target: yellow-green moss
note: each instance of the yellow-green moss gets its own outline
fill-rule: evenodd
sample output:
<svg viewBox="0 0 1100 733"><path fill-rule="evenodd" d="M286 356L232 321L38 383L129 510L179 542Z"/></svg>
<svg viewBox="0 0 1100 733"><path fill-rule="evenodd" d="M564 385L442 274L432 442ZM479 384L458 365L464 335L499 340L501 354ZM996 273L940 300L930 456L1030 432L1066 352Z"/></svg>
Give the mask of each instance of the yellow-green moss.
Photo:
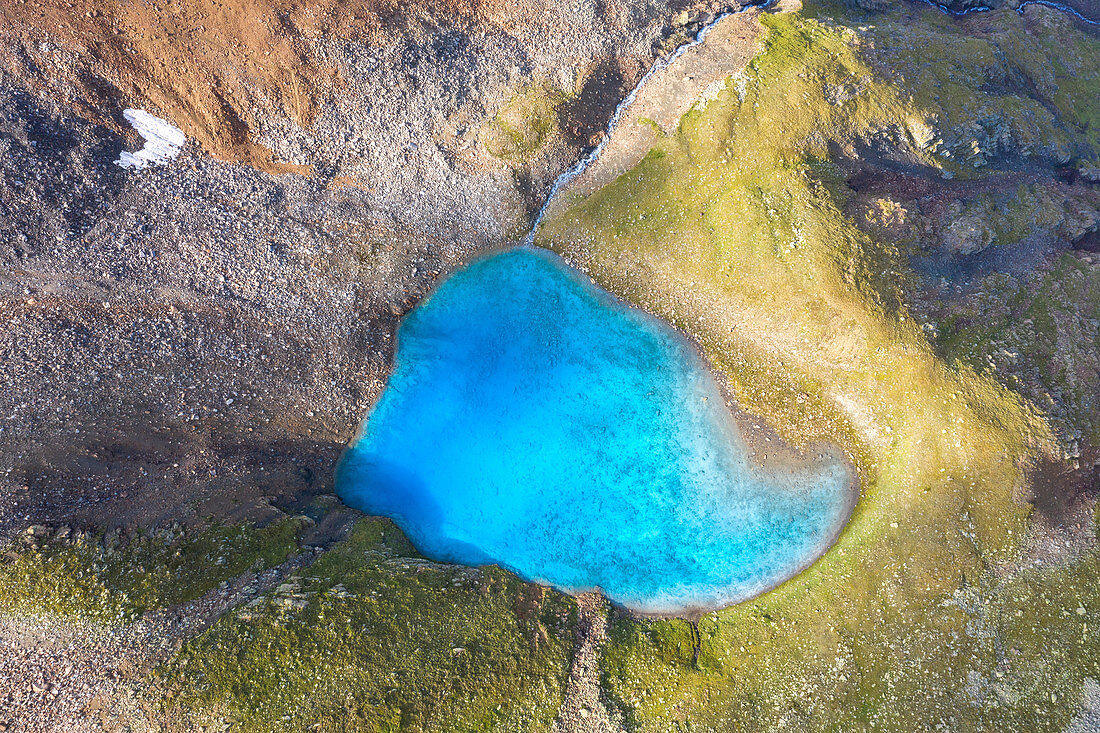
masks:
<svg viewBox="0 0 1100 733"><path fill-rule="evenodd" d="M801 591L787 588L700 622L702 645L698 667L691 666L692 650L686 622L615 623L603 671L616 696L628 707L638 730L667 730L671 721L682 721L696 731L762 730L835 731L878 730L1061 731L1080 704L1081 679L1100 676L1100 557L1094 554L1070 567L1026 572L984 587L964 585L929 608L902 610L887 597L907 595L911 579L900 565L877 594L863 595L863 588ZM838 618L836 595L862 595L862 603L848 607L859 617Z"/></svg>
<svg viewBox="0 0 1100 733"><path fill-rule="evenodd" d="M837 545L809 570L754 602L705 618L700 626L703 642L697 670L685 623L617 621L604 664L605 681L639 730L1033 730L1066 721L1082 676L1096 673L1093 650L1098 642L1077 620L1056 630L1057 668L1010 703L988 703L973 675L988 675L1007 653L995 633L1014 634L1020 675L1039 654L1041 639L982 620L997 609L1015 609L1009 601L1024 586L1047 584L1046 576L1027 574L995 590L992 569L1011 561L1019 547L1030 508L1022 498L1029 466L1055 452L1047 423L1021 397L964 362L942 360L913 321L904 302L913 275L894 246L871 239L845 217L829 158L871 150L879 158L934 172L943 163L927 132L936 122L928 99L907 95L864 58L871 38L831 20L766 15L764 49L747 70L743 95L728 94L687 116L634 170L547 223L538 240L584 267L599 283L684 329L728 377L738 398L796 442L822 437L843 443L860 460L864 495ZM1088 564L1064 570L1087 596ZM980 43L970 50L979 69L988 52ZM971 604L971 588L981 585L985 607Z"/></svg>
<svg viewBox="0 0 1100 733"><path fill-rule="evenodd" d="M563 99L563 94L544 85L531 85L524 88L505 104L483 130L484 144L492 155L514 163L525 163L532 159L557 130L557 109Z"/></svg>
<svg viewBox="0 0 1100 733"><path fill-rule="evenodd" d="M263 569L283 562L296 547L295 537L301 526L297 519L286 519L261 529L248 525L216 526L192 533L164 533L137 536L120 543L115 535L103 537L81 535L67 541L52 541L42 546L10 551L6 561L0 562L0 607L6 615L53 615L109 623L124 623L146 612L193 600L225 581L251 569Z"/></svg>
<svg viewBox="0 0 1100 733"><path fill-rule="evenodd" d="M1031 22L1008 8L992 12L966 29L953 19L924 6L910 6L870 18L865 40L869 55L889 73L900 78L901 87L933 117L939 151L953 156L956 171L966 174L967 169L1005 162L1013 166L1022 158L1067 161L1078 155L1095 161L1100 153L1100 40L1079 31L1058 11L1035 6L1028 11Z"/></svg>
<svg viewBox="0 0 1100 733"><path fill-rule="evenodd" d="M570 598L526 584L496 568L472 569L423 561L388 519L362 520L352 534L290 584L295 590L276 594L223 619L184 649L161 673L180 694L176 704L223 712L248 731L295 730L547 731L561 703L572 643L575 606Z"/></svg>

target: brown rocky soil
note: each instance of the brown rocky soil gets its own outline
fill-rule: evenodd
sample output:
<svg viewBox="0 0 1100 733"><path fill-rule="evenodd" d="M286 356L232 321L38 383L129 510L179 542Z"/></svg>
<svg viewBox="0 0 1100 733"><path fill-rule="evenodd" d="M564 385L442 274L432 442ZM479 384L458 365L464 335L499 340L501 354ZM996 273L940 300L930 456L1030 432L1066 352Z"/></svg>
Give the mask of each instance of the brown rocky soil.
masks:
<svg viewBox="0 0 1100 733"><path fill-rule="evenodd" d="M317 41L329 37L378 44L394 39L418 13L444 24L494 24L502 20L510 4L457 0L415 5L409 12L390 0L315 0L308 2L253 3L240 0L176 0L137 3L112 0L45 1L4 3L0 15L14 61L45 86L55 71L62 71L80 94L80 111L95 120L110 120L123 100L144 100L172 119L214 157L247 162L272 172L300 169L273 160L271 152L250 139L257 104L283 114L305 128L314 120L320 100L343 86L338 67L321 53Z"/></svg>
<svg viewBox="0 0 1100 733"><path fill-rule="evenodd" d="M108 129L61 117L60 109L5 84L3 136L7 146L0 191L7 245L0 252L1 353L13 369L4 369L0 397L5 417L0 439L0 533L14 532L30 523L155 524L173 516L269 517L270 505L328 485L333 465L385 378L396 321L444 270L471 252L471 247L418 234L363 207L358 189L330 189L303 177L273 178L255 170L189 154L168 168L129 173L111 164L124 142Z"/></svg>
<svg viewBox="0 0 1100 733"><path fill-rule="evenodd" d="M39 95L60 101L68 110L127 135L121 112L126 107L146 108L176 124L206 152L221 160L247 163L270 173L294 172L356 182L367 194L366 201L419 226L438 225L437 206L454 210L454 225L473 238L512 236L524 228L529 207L602 126L613 106L675 33L674 15L683 23L698 22L713 3L688 0L585 2L547 0L513 3L460 0L407 5L383 0L322 0L264 3L171 0L141 3L91 0L15 2L0 5L0 64ZM535 171L516 171L486 152L479 143L479 130L514 93L530 84L550 84L568 99L561 109L563 137Z"/></svg>
<svg viewBox="0 0 1100 733"><path fill-rule="evenodd" d="M300 494L326 490L338 455L352 438L388 373L397 322L444 274L484 249L504 243L504 228L522 233L534 194L569 164L584 141L561 133L537 162L539 172L521 171L476 150L463 161L449 156L457 147L433 138L438 120L459 116L470 140L511 91L538 77L568 89L575 106L560 110L561 128L601 128L622 92L667 44L689 36L709 15L681 4L443 4L403 8L382 3L234 4L197 0L152 4L47 1L0 6L0 34L8 40L0 67L0 230L6 243L0 249L0 353L13 367L0 376L0 537L32 524L139 525L202 517L263 519ZM134 133L121 134L118 111L128 106L149 106L183 128L192 138L181 158L165 168L129 172L112 164L121 150L138 147ZM270 175L271 150L325 175ZM596 71L619 68L613 84Z"/></svg>

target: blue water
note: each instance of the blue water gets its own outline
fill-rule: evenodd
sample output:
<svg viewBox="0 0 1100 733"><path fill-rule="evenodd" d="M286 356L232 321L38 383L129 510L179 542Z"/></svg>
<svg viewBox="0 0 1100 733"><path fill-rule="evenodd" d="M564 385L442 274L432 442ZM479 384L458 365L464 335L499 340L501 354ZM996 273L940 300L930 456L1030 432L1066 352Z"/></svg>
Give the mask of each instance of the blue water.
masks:
<svg viewBox="0 0 1100 733"><path fill-rule="evenodd" d="M850 512L852 475L845 462L830 458L770 475L755 466L710 372L692 347L671 327L605 293L552 254L524 246L475 262L446 280L401 324L395 369L357 444L347 452L338 474L337 491L347 503L371 514L391 516L428 557L473 565L499 563L526 578L573 592L599 587L612 600L639 611L661 614L720 607L752 596L795 574L825 550Z"/></svg>

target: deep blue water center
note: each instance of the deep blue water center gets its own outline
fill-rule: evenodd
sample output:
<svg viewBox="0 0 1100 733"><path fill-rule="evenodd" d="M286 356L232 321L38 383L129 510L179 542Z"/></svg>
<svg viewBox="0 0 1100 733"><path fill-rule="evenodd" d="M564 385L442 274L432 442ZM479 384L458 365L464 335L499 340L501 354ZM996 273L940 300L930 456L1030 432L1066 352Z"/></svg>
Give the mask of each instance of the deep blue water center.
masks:
<svg viewBox="0 0 1100 733"><path fill-rule="evenodd" d="M669 326L601 290L554 255L525 246L477 261L450 277L401 323L394 373L338 471L337 490L347 503L368 513L391 516L428 557L473 565L497 563L524 577L574 592L598 587L613 601L642 612L669 613L720 607L752 596L795 574L825 550L847 518L851 503L852 472L842 460L825 456L799 466L766 471L754 462L713 376L691 345Z"/></svg>

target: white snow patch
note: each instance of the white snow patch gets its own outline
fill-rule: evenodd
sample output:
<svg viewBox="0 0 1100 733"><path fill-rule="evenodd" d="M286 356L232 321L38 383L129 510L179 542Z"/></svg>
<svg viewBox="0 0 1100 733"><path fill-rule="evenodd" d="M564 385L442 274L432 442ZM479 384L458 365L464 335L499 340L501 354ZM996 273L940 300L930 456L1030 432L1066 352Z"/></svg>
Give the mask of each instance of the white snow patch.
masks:
<svg viewBox="0 0 1100 733"><path fill-rule="evenodd" d="M115 164L125 168L141 168L164 165L177 157L186 140L185 133L169 122L140 109L125 109L123 115L132 126L145 140L145 146L135 153L123 151Z"/></svg>

